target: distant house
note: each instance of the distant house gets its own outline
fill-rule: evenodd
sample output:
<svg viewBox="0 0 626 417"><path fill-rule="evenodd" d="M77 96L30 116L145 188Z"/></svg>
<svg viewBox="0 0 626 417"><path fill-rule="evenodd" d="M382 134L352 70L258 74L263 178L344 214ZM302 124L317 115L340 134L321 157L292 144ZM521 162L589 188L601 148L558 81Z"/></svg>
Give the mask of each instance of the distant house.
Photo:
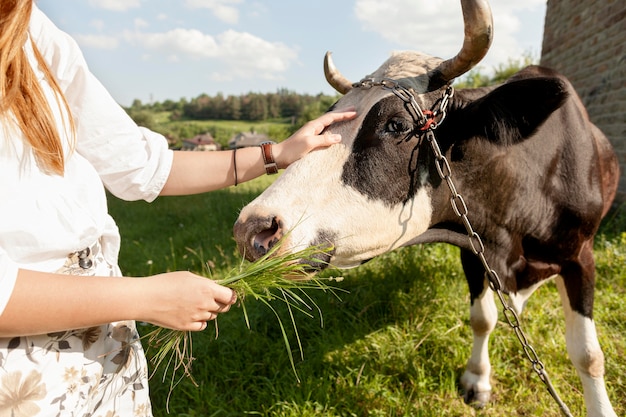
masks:
<svg viewBox="0 0 626 417"><path fill-rule="evenodd" d="M204 133L183 141L182 150L185 151L215 151L220 149L219 145L215 140L210 133Z"/></svg>
<svg viewBox="0 0 626 417"><path fill-rule="evenodd" d="M262 142L270 140L267 135L255 132L241 132L231 138L228 144L230 149L241 148L246 147L257 146Z"/></svg>

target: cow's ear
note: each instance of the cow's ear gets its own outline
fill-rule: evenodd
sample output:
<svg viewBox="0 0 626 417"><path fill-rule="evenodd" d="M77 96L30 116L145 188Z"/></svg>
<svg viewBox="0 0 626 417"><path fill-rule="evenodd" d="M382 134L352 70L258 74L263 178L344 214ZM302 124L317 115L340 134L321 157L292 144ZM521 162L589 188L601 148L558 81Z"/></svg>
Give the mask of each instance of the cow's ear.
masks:
<svg viewBox="0 0 626 417"><path fill-rule="evenodd" d="M531 136L552 113L562 105L568 96L567 86L564 81L555 76L548 78L529 78L510 81L496 88L481 98L473 102L463 109L463 121L469 125L469 131L474 135L484 136L493 142L505 145L517 143Z"/></svg>

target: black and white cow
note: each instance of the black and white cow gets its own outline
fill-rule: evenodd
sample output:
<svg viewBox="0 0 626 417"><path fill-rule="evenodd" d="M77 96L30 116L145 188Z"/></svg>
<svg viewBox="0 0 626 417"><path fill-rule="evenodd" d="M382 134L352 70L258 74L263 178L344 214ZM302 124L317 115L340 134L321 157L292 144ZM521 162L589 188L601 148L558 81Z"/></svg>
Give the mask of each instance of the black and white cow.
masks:
<svg viewBox="0 0 626 417"><path fill-rule="evenodd" d="M335 69L328 53L325 62L327 80L343 95L335 107L355 106L358 118L333 125L327 130L342 135L342 143L311 153L288 168L269 188L242 210L233 230L241 252L250 260L258 259L279 238L289 230L283 249L294 250L329 242L333 248L328 257L314 267L323 268L326 262L342 269L357 266L374 257L406 245L439 241L461 246L461 259L471 293L470 322L474 333L473 350L461 381L467 402L483 404L490 398L490 365L487 349L488 338L497 323L497 309L492 290L485 279L484 267L470 247L465 226L450 205L451 189L438 173L437 161L425 136L420 110L430 119L428 109L440 110L442 97L448 100L446 117L435 111L435 138L449 163L454 184L466 203L473 228L481 236L485 246L485 258L498 275L514 309L519 313L532 292L549 278L555 278L565 312L567 351L582 380L588 416L615 416L604 383L604 357L597 339L593 316L595 272L592 248L594 236L616 193L619 167L608 139L592 124L570 82L552 70L536 66L525 68L501 86L460 90L448 97L449 83L480 61L492 43L492 16L486 0L462 0L466 36L460 53L446 61L413 52L396 53L364 81L353 85ZM418 113L411 104L410 96L416 101ZM395 83L402 86L395 90L388 88Z"/></svg>

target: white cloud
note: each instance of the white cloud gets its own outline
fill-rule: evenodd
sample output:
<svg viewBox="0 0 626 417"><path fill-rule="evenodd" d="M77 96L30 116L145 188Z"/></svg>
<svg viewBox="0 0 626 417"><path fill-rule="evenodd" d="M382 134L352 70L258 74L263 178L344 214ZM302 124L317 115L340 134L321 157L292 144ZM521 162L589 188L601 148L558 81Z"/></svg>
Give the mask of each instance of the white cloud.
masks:
<svg viewBox="0 0 626 417"><path fill-rule="evenodd" d="M356 17L361 23L364 30L376 32L385 39L404 48L419 51L446 59L457 53L463 44L463 21L461 7L458 0L434 0L417 2L410 0L388 0L384 3L377 0L356 0L354 9ZM494 21L494 39L490 51L482 65L492 66L527 52L515 39L515 35L524 29L519 17L520 12L536 10L539 6L545 8L546 0L500 0L491 4Z"/></svg>
<svg viewBox="0 0 626 417"><path fill-rule="evenodd" d="M167 62L181 62L188 60L212 59L221 64L225 68L222 72L213 74L213 78L223 80L227 79L250 78L279 79L297 59L297 51L281 43L267 41L248 33L229 30L215 37L193 29L179 29L161 33L124 32L124 36L126 40L154 52L150 55L153 60L155 56L167 57Z"/></svg>
<svg viewBox="0 0 626 417"><path fill-rule="evenodd" d="M132 8L136 8L140 7L141 0L89 0L89 4L93 7L107 10L116 11L124 11L128 10Z"/></svg>
<svg viewBox="0 0 626 417"><path fill-rule="evenodd" d="M423 52L436 56L447 56L456 52L457 48L462 44L463 30L462 16L458 0L422 1L418 3L408 0L388 0L384 2L377 0L357 0L354 8L357 19L361 22L363 29L378 33L385 39L404 48Z"/></svg>
<svg viewBox="0 0 626 417"><path fill-rule="evenodd" d="M182 54L195 59L217 56L217 45L213 37L194 29L182 29L178 28L167 32L157 33L125 32L124 37L129 41L140 45L146 48L160 52L167 55L177 55Z"/></svg>
<svg viewBox="0 0 626 417"><path fill-rule="evenodd" d="M95 48L99 49L112 50L117 48L119 43L118 39L114 37L102 35L74 35L74 39L83 47L88 47Z"/></svg>
<svg viewBox="0 0 626 417"><path fill-rule="evenodd" d="M186 6L193 9L198 8L203 8L208 9L213 13L215 17L224 22L231 24L236 24L239 20L239 10L233 5L241 4L243 0L186 0Z"/></svg>
<svg viewBox="0 0 626 417"><path fill-rule="evenodd" d="M145 20L141 18L135 18L134 21L134 27L137 29L145 28L149 26L149 23Z"/></svg>
<svg viewBox="0 0 626 417"><path fill-rule="evenodd" d="M288 70L293 62L297 61L297 51L281 43L267 41L247 33L228 30L218 36L220 57L229 66L229 72L233 72L236 77L246 78L250 77L270 79L280 79L282 74Z"/></svg>
<svg viewBox="0 0 626 417"><path fill-rule="evenodd" d="M94 28L99 31L101 31L103 30L105 26L105 22L103 20L99 19L95 19L90 22L90 26Z"/></svg>
<svg viewBox="0 0 626 417"><path fill-rule="evenodd" d="M543 33L543 21L539 26L533 27L526 27L520 17L522 12L534 11L541 7L545 10L546 4L546 0L528 0L521 2L514 0L503 0L496 2L492 2L492 10L494 17L494 38L491 50L488 56L488 64L493 65L506 62L508 59L518 57L527 52L540 52L538 51L528 51L526 45L522 44L521 40L526 33L534 33L537 37L540 44Z"/></svg>

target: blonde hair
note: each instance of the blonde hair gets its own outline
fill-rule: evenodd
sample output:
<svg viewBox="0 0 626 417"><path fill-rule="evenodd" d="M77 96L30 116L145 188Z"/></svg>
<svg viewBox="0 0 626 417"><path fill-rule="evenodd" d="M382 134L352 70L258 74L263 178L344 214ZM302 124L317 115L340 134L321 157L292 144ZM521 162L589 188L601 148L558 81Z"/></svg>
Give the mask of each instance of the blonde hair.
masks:
<svg viewBox="0 0 626 417"><path fill-rule="evenodd" d="M7 122L13 118L23 133L26 141L32 148L37 162L43 171L60 175L64 173L65 162L63 145L54 115L27 57L24 46L28 38L28 31L33 0L0 0L0 118ZM74 125L68 104L56 80L50 71L36 45L31 41L38 65L43 70L45 78L55 93L59 107L63 104L69 119L71 138L74 134Z"/></svg>

